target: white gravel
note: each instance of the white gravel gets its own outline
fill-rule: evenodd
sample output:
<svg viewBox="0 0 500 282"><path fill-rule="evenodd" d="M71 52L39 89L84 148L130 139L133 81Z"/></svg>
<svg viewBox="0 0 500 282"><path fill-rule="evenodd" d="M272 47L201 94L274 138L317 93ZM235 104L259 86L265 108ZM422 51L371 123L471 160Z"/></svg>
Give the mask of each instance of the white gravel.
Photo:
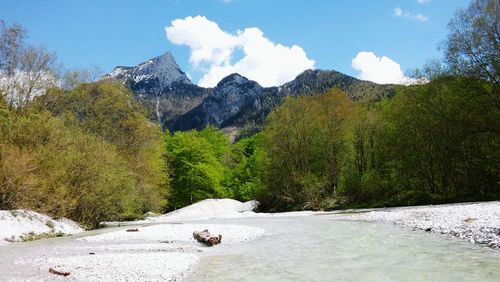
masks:
<svg viewBox="0 0 500 282"><path fill-rule="evenodd" d="M28 210L0 210L0 244L8 244L8 242L17 241L21 241L25 236L45 234L54 236L58 233L69 235L84 231L84 229L74 222L65 218L61 218L55 219L43 214Z"/></svg>
<svg viewBox="0 0 500 282"><path fill-rule="evenodd" d="M78 238L75 244L57 247L50 256L21 259L15 263L24 266L34 265L40 270L26 281L43 281L63 279L64 277L47 273L48 269L52 268L58 271L71 273L66 279L81 281L176 281L182 279L199 260L201 256L208 255L219 248L255 239L265 233L264 229L249 226L226 224L198 223L200 220L211 218L224 218L245 217L256 214L252 211L258 203L254 201L243 203L228 199L206 200L166 215L158 216L153 215L143 222L151 225L142 226L135 222L135 226L128 228L138 230L129 233L126 228L97 235ZM31 232L35 234L60 231L66 233L84 230L66 219L56 221L45 215L29 211L5 211L0 214L0 235L18 239L21 235ZM193 240L193 231L207 229L213 234L222 234L222 246L207 247ZM183 223L190 220L197 220L198 222ZM53 221L54 229L49 227L53 225L48 221ZM173 221L177 223L164 223Z"/></svg>
<svg viewBox="0 0 500 282"><path fill-rule="evenodd" d="M77 254L84 252L85 253L133 253L156 252L178 252L201 253L206 249L202 246L189 246L177 243L170 241L166 240L158 243L140 243L130 244L126 243L122 244L111 244L107 243L102 245L98 245L94 244L83 247L67 247L58 249L54 252L57 254L62 254L68 251Z"/></svg>
<svg viewBox="0 0 500 282"><path fill-rule="evenodd" d="M257 213L255 211L259 204L259 202L254 200L245 202L241 202L231 199L206 199L191 205L166 214L160 215L148 214L147 218L143 220L130 221L126 222L104 222L100 225L109 227L116 226L141 225L155 223L166 223L181 222L196 221L214 219L229 219L263 217L289 217L308 216L323 213L321 212L306 211L296 212L270 213Z"/></svg>
<svg viewBox="0 0 500 282"><path fill-rule="evenodd" d="M193 240L193 231L198 230L203 230L208 229L213 234L222 234L222 242L225 244L239 243L257 238L265 232L263 229L240 225L206 224L161 224L143 227L137 227L138 232L127 232L123 230L77 239L89 242L154 242L167 241L187 243L190 245L202 245Z"/></svg>
<svg viewBox="0 0 500 282"><path fill-rule="evenodd" d="M184 275L198 260L197 255L186 253L154 253L130 254L126 253L114 254L104 254L73 256L61 258L49 258L40 262L40 270L45 271L49 268L63 272L69 272L71 275L63 280L69 279L79 281L176 281L181 279ZM51 280L62 277L53 275Z"/></svg>
<svg viewBox="0 0 500 282"><path fill-rule="evenodd" d="M40 264L42 269L53 267L58 270L71 272L71 277L79 281L177 281L187 274L203 255L208 255L218 248L247 241L252 240L265 233L264 229L240 225L192 223L183 224L159 224L148 226L138 226L132 227L138 231L129 232L125 229L77 239L87 243L85 246L62 250L58 250L58 253L95 253L95 255L87 256L73 256L62 259L50 259ZM207 247L193 239L193 231L207 229L213 234L222 234L222 246ZM91 273L100 273L96 277Z"/></svg>
<svg viewBox="0 0 500 282"><path fill-rule="evenodd" d="M218 249L252 240L264 234L265 230L260 228L241 225L206 223L200 220L211 218L222 218L245 217L251 214L256 214L252 211L258 203L254 202L242 203L234 200L224 199L220 200L206 200L176 211L166 215L157 216L151 215L148 220L133 223L136 225L105 233L76 239L77 244L59 247L53 250L53 254L39 258L33 258L18 261L18 265L35 265L40 271L33 276L33 281L44 281L63 278L59 276L47 273L48 269L52 268L58 271L71 273L67 278L78 281L174 281L181 280L203 256L210 255ZM193 231L207 229L214 235L222 234L222 246L208 247L198 242L193 239ZM190 220L197 220L198 222L185 222ZM148 225L137 225L142 222ZM135 231L126 231L133 228Z"/></svg>
<svg viewBox="0 0 500 282"><path fill-rule="evenodd" d="M177 220L175 221L194 220L198 220L218 218L234 218L247 217L255 215L254 209L256 209L259 203L256 201L250 201L243 203L239 201L231 199L207 199L191 205L160 216L151 218L152 221L159 222Z"/></svg>
<svg viewBox="0 0 500 282"><path fill-rule="evenodd" d="M154 222L165 222L188 221L208 219L227 219L259 217L287 217L291 216L295 217L302 216L308 216L321 213L321 212L306 211L294 212L270 213L261 213L255 212L260 203L254 200L245 202L241 202L231 199L207 199L169 213L159 216L148 218L149 221Z"/></svg>
<svg viewBox="0 0 500 282"><path fill-rule="evenodd" d="M409 227L415 230L424 230L424 231L451 235L478 244L484 244L492 248L500 249L500 202L493 202L458 204L430 206L394 208L370 211L365 213L341 213L336 216L340 219L349 220L383 221Z"/></svg>

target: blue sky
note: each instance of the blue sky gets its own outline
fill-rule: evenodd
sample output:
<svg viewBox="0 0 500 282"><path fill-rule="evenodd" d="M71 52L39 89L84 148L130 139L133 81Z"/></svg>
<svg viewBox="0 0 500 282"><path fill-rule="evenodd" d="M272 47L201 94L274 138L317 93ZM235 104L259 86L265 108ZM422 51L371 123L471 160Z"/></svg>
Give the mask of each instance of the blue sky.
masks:
<svg viewBox="0 0 500 282"><path fill-rule="evenodd" d="M397 72L396 67L404 71L421 66L428 59L441 57L442 53L436 46L446 37L446 25L458 7L466 7L468 0L247 0L166 0L162 1L92 0L81 1L71 0L0 0L0 18L10 24L16 22L28 29L29 43L43 46L56 53L59 60L67 68L99 66L104 72L110 72L115 65L133 65L171 50L181 68L192 76L194 82L205 81L207 85L228 71L241 70L259 81L269 76L263 71L271 69L266 64L250 69L248 62L244 66L235 64L247 53L247 41L272 43L269 48L260 50L273 60L276 56L283 59L273 64L289 63L289 71L263 83L271 85L286 79L299 69L311 66L321 69L332 69L368 80L387 79L374 77L375 73ZM193 55L196 46L207 41L197 42L199 36L206 33L204 27L215 23L220 31L228 35L228 42L213 47L230 51L230 60L218 61L206 55L194 63ZM267 57L253 54L246 61L263 61ZM182 24L191 31L191 38L184 37ZM171 39L167 38L165 27L171 27ZM177 26L172 25L174 20L179 20ZM358 58L354 69L353 58ZM238 36L238 30L245 35ZM278 44L286 48L277 48Z"/></svg>

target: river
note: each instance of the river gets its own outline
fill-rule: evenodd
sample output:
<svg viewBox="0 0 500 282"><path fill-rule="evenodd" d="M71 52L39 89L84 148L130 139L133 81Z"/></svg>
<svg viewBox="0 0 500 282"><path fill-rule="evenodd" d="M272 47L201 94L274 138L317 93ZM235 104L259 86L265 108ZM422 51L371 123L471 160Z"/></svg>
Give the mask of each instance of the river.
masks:
<svg viewBox="0 0 500 282"><path fill-rule="evenodd" d="M268 229L268 234L254 241L229 248L220 248L214 256L204 257L191 275L187 277L187 281L500 281L500 251L477 245L449 236L410 230L388 223L380 223L336 220L326 214L318 216L281 218L263 218L239 220L236 222Z"/></svg>
<svg viewBox="0 0 500 282"><path fill-rule="evenodd" d="M197 254L201 258L184 279L188 281L443 281L500 281L500 251L463 241L449 236L419 231L413 231L387 223L337 220L333 215L316 215L296 217L270 217L203 221L198 223L246 225L266 229L266 234L254 240L236 244L222 244ZM9 246L0 247L0 281L49 281L60 278L48 273L45 268L41 269L36 263L24 263L31 260L35 262L38 257L54 256L63 259L74 255L75 251L90 244L74 238L110 232L121 228L107 228L70 237L44 240L26 243L16 243ZM129 280L117 271L115 280ZM95 248L109 243L103 242L91 246ZM141 252L133 254L141 257Z"/></svg>

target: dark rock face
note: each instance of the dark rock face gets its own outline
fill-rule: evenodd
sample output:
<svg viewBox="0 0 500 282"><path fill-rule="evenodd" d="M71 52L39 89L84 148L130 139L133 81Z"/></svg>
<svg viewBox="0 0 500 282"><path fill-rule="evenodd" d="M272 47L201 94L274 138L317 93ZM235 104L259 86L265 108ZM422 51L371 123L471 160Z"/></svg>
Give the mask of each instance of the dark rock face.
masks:
<svg viewBox="0 0 500 282"><path fill-rule="evenodd" d="M117 67L103 78L119 80L130 87L137 99L142 102L149 109L151 118L159 121L163 127L172 130L180 130L201 129L208 125L212 125L219 128L235 126L240 127L251 125L257 128L262 126L268 114L282 102L284 97L291 96L313 95L325 92L334 87L339 88L355 101L362 100L373 101L394 95L396 85L382 85L354 78L336 71L314 70L306 70L293 80L278 87L263 88L257 82L249 80L238 74L232 74L221 80L215 88L204 88L194 85L179 67L169 52L161 56L152 59L133 67Z"/></svg>
<svg viewBox="0 0 500 282"><path fill-rule="evenodd" d="M219 82L217 86L211 91L202 103L180 118L176 122L173 126L173 129L180 130L201 129L210 124L217 127L223 127L228 126L227 122L237 115L241 109L254 102L256 98L264 89L256 82L250 80L238 74L231 74Z"/></svg>
<svg viewBox="0 0 500 282"><path fill-rule="evenodd" d="M149 111L151 119L157 120L161 124L163 128L167 128L172 129L175 122L180 118L204 101L205 97L211 92L211 89L206 89L193 84L174 83L158 95L150 95L146 94L136 95L136 98L144 104ZM135 90L131 90L136 94Z"/></svg>

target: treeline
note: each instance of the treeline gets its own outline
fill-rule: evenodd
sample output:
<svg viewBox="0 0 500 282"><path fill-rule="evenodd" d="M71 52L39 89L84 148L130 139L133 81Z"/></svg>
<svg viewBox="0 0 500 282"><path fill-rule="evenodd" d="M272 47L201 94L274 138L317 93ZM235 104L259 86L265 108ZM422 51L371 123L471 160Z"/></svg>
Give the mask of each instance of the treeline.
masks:
<svg viewBox="0 0 500 282"><path fill-rule="evenodd" d="M264 129L262 146L269 160L265 182L268 188L268 195L261 200L271 209L284 210L309 208L318 209L407 205L495 199L500 199L500 188L499 111L491 83L474 79L459 77L441 77L426 84L399 88L395 98L368 105L351 103L344 94L336 90L314 97L290 98L270 116Z"/></svg>
<svg viewBox="0 0 500 282"><path fill-rule="evenodd" d="M163 148L161 131L158 126L148 121L140 107L133 102L130 91L109 81L90 84L84 84L72 90L51 89L44 95L39 97L21 109L8 107L4 99L0 98L0 209L12 209L23 208L32 209L56 216L68 217L91 227L96 227L101 220L109 220L134 218L148 211L159 211L165 204L168 185L165 160L162 156Z"/></svg>

